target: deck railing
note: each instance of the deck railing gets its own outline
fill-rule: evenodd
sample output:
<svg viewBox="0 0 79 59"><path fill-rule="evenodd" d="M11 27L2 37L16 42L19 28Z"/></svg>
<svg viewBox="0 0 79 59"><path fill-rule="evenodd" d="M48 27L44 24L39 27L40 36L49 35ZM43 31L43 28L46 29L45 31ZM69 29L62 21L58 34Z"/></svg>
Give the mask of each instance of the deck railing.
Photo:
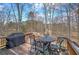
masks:
<svg viewBox="0 0 79 59"><path fill-rule="evenodd" d="M66 43L67 47L66 47L68 50L69 55L78 55L79 53L79 45L71 40L67 38L66 39ZM0 36L0 49L6 47L6 41L7 43L6 38L5 36ZM32 34L30 32L29 34L25 34L25 36L28 36Z"/></svg>
<svg viewBox="0 0 79 59"><path fill-rule="evenodd" d="M67 39L67 48L70 56L71 55L79 55L79 45L75 42L69 39Z"/></svg>
<svg viewBox="0 0 79 59"><path fill-rule="evenodd" d="M0 49L6 47L6 41L7 43L6 38L5 36L0 36Z"/></svg>

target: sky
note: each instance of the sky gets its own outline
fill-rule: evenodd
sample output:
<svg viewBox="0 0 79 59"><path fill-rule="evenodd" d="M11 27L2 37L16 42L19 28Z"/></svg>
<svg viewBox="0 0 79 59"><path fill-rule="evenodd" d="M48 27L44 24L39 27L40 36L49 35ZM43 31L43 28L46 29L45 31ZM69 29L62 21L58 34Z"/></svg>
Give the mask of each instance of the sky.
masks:
<svg viewBox="0 0 79 59"><path fill-rule="evenodd" d="M28 17L29 12L35 10L33 11L39 15L39 16L44 17L44 11L45 11L42 3L34 3L36 4L31 3L27 3L25 4L26 6L24 8L23 17L22 21L26 21ZM5 9L11 9L12 10L11 4L10 3L0 3L0 12L1 12ZM58 12L60 12L61 11L55 10L53 16L56 17L60 15L62 14ZM65 11L65 7L64 9L63 5L59 6L59 3L56 7L55 5L55 9L61 9L62 6L62 10ZM17 17L17 10L15 4L12 4L14 6L14 10ZM67 8L68 6L64 4ZM13 13L13 11L10 12ZM62 13L65 14L65 12ZM54 5L54 4L53 3L53 5ZM6 10L6 12L7 12L7 11Z"/></svg>
<svg viewBox="0 0 79 59"><path fill-rule="evenodd" d="M31 4L26 4L25 8L24 6L24 11L23 18L27 17L26 18L28 17L28 13L32 10L33 12L33 4L29 3ZM35 8L35 12L39 14L40 16L44 16L43 13L44 12L42 4L34 4ZM1 4L0 2L0 11L3 11L5 7L6 8L8 9L9 7L11 10L11 4L9 3ZM17 11L15 5L13 3L13 5L15 9L15 13L17 14ZM23 20L25 20L24 18Z"/></svg>

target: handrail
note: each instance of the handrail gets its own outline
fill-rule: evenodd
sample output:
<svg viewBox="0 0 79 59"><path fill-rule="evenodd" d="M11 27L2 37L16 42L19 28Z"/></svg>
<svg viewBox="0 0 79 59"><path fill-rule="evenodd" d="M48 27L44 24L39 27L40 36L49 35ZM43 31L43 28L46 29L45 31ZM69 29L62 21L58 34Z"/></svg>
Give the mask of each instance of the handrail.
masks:
<svg viewBox="0 0 79 59"><path fill-rule="evenodd" d="M79 54L79 46L75 45L77 44L71 43L72 47L76 53L78 56Z"/></svg>
<svg viewBox="0 0 79 59"><path fill-rule="evenodd" d="M69 39L67 39L67 49L70 51L68 51L70 55L78 55L79 53L79 45L75 42Z"/></svg>
<svg viewBox="0 0 79 59"><path fill-rule="evenodd" d="M6 36L0 36L0 39L6 38Z"/></svg>

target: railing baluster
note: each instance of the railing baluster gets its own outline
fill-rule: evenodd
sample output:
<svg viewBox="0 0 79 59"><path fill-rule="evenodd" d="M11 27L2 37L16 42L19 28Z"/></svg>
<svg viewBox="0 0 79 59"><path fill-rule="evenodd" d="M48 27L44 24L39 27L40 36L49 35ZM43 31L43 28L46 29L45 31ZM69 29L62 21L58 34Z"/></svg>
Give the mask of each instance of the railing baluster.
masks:
<svg viewBox="0 0 79 59"><path fill-rule="evenodd" d="M0 49L6 47L6 37L2 37L4 36L0 37Z"/></svg>

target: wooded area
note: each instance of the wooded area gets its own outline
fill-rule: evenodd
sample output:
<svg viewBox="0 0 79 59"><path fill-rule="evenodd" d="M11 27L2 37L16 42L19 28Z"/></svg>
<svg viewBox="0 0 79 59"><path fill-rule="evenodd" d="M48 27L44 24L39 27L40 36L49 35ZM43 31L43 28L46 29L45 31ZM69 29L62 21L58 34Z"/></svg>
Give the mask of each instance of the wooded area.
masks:
<svg viewBox="0 0 79 59"><path fill-rule="evenodd" d="M46 32L44 31L48 31L47 30L51 32L52 35L62 36L62 35L67 37L77 39L75 40L73 41L77 41L78 43L79 39L79 4L74 4L76 3L70 4L61 4L45 3L41 4L42 6L43 11L43 15L41 17L39 14L37 10L36 9L36 5L34 4L28 4L31 5L31 9L30 7L29 11L27 11L28 5L25 3L8 3L10 4L6 4L6 6L2 7L0 10L0 35L2 36L6 36L10 34L10 33L17 32L25 32L23 33L31 32L35 32L42 33L42 34ZM38 3L38 8L40 4L41 3ZM5 4L0 4L3 5ZM25 19L24 21L22 20ZM10 7L7 7L8 6Z"/></svg>

